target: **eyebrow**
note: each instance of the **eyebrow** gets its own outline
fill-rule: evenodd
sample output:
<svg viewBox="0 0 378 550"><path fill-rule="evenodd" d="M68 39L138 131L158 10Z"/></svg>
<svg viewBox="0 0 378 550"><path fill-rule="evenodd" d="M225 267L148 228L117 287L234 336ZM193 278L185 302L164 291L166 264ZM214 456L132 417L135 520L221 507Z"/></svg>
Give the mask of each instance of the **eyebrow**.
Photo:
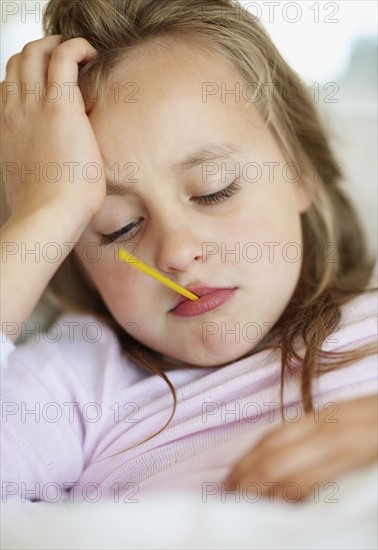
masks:
<svg viewBox="0 0 378 550"><path fill-rule="evenodd" d="M133 185L127 185L123 183L114 183L110 181L107 178L106 185L106 195L109 196L125 196L135 194L135 186Z"/></svg>
<svg viewBox="0 0 378 550"><path fill-rule="evenodd" d="M233 145L229 143L219 144L210 143L195 150L172 166L169 171L174 175L186 171L203 163L227 158L241 151Z"/></svg>
<svg viewBox="0 0 378 550"><path fill-rule="evenodd" d="M202 163L229 158L238 153L243 152L238 148L230 143L214 144L216 143L209 143L194 150L171 166L168 171L172 175L177 175L182 173L202 164ZM130 194L135 194L135 186L133 185L118 184L107 181L107 196L113 195L124 196Z"/></svg>

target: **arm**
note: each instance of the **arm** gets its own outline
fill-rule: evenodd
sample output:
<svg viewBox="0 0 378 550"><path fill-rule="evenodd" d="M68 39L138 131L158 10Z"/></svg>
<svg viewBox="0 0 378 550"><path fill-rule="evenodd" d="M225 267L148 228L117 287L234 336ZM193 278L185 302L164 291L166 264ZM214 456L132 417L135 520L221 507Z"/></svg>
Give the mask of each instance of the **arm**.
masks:
<svg viewBox="0 0 378 550"><path fill-rule="evenodd" d="M27 319L52 276L72 248L91 218L101 206L105 197L105 179L101 155L79 90L75 89L74 102L69 94L69 88L64 83L78 82L78 63L92 60L97 52L85 39L77 38L62 43L59 35L44 38L26 45L22 52L9 59L5 81L1 84L3 97L1 122L3 139L1 150L1 156L6 195L13 214L2 229L1 301L2 327L12 323L11 338L15 340L21 323ZM40 90L48 89L48 84L54 84L63 94L58 102L50 102L41 97L36 101L34 95L22 94L23 87L27 90L36 89L36 84L40 84ZM101 179L95 183L84 180L82 167L89 163L95 163L101 168ZM39 252L48 243L55 243L62 253L58 261L49 262ZM44 168L49 162L57 165L62 176L57 182L48 181ZM36 254L25 254L26 250L37 250ZM69 166L76 168L73 179ZM19 92L11 93L15 88Z"/></svg>
<svg viewBox="0 0 378 550"><path fill-rule="evenodd" d="M4 332L10 339L15 340L20 330L21 323L28 319L49 281L64 259L73 247L73 243L77 240L87 224L85 217L77 219L76 223L72 223L65 218L65 213L50 209L46 209L39 212L32 212L18 216L12 216L2 228L1 245L2 249L1 268L1 325ZM45 261L41 253L48 243L53 243L62 253L58 261L50 262ZM36 250L35 254L24 252Z"/></svg>

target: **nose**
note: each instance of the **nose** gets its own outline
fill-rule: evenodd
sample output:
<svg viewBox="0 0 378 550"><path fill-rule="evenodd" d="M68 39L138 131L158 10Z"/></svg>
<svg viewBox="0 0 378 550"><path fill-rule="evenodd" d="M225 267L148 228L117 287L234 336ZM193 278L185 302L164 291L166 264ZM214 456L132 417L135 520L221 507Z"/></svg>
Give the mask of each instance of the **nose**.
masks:
<svg viewBox="0 0 378 550"><path fill-rule="evenodd" d="M199 229L195 229L187 223L182 220L178 222L177 218L171 223L166 221L159 225L155 239L155 264L159 271L172 274L186 271L191 268L193 264L198 263L202 260L202 254L203 242L198 235Z"/></svg>

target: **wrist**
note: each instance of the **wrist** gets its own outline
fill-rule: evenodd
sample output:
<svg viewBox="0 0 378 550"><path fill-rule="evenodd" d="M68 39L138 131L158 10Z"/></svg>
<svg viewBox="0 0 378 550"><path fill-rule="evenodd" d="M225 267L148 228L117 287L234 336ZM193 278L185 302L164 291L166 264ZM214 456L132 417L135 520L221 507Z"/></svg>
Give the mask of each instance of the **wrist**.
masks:
<svg viewBox="0 0 378 550"><path fill-rule="evenodd" d="M89 223L94 214L87 208L77 205L68 204L62 199L49 202L42 205L25 204L21 205L13 210L3 227L22 223L22 224L33 221L39 221L43 223L49 224L53 227L70 228L69 232L76 232L81 229L83 230Z"/></svg>

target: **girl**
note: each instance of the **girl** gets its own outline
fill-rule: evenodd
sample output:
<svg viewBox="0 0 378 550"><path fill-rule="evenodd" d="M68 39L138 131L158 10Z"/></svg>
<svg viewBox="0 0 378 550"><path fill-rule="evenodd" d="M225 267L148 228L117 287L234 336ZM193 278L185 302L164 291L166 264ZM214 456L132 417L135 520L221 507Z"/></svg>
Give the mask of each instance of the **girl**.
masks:
<svg viewBox="0 0 378 550"><path fill-rule="evenodd" d="M28 44L9 60L2 92L5 99L2 120L6 140L2 148L5 188L12 213L3 229L3 495L33 500L61 498L92 500L174 486L220 493L230 488L282 498L301 499L347 472L376 460L375 296L372 292L374 259L369 258L356 214L340 188L342 176L305 85L281 57L259 22L233 0L75 0L50 0L44 15L45 38ZM16 336L23 338L24 323L46 287L68 308L47 330L36 330L26 344L15 347ZM123 247L199 298L192 302L118 259L118 247ZM296 86L295 102L287 93L288 85Z"/></svg>

